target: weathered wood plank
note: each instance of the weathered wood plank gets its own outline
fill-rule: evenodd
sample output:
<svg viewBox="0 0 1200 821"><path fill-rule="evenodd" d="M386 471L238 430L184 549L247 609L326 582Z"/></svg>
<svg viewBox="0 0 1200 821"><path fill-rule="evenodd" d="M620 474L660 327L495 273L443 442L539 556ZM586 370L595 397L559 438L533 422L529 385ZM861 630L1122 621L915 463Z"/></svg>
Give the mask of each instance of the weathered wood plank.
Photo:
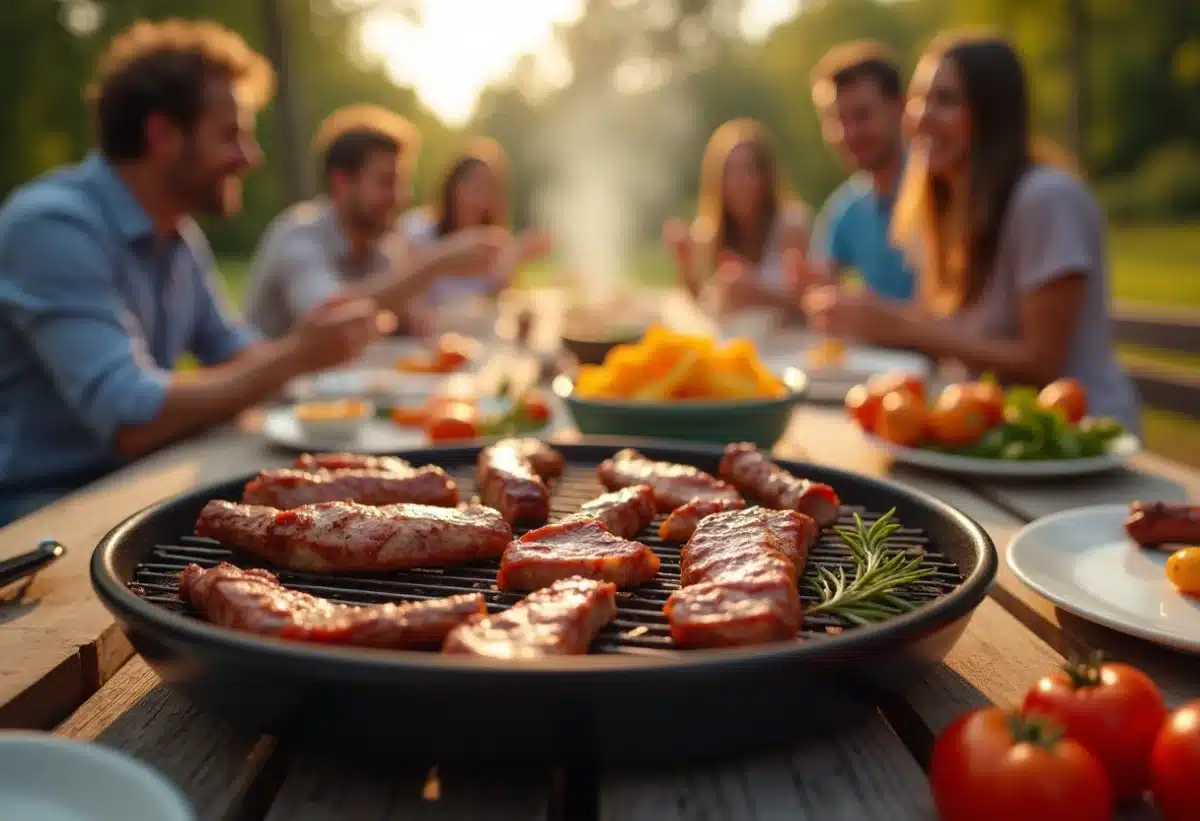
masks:
<svg viewBox="0 0 1200 821"><path fill-rule="evenodd" d="M271 765L275 741L232 726L198 709L164 685L140 657L135 656L56 730L59 735L108 745L146 762L176 784L191 801L201 821L236 817L247 803L262 800L257 793L261 778Z"/></svg>
<svg viewBox="0 0 1200 821"><path fill-rule="evenodd" d="M552 793L550 772L543 774L490 772L485 775L457 771L441 772L436 768L426 771L390 766L385 762L369 762L300 752L296 756L265 821L334 821L348 817L358 821L414 821L428 819L472 821L485 818L497 821L530 821L547 818Z"/></svg>
<svg viewBox="0 0 1200 821"><path fill-rule="evenodd" d="M722 821L787 818L826 821L872 819L891 821L924 821L932 817L932 805L925 776L900 740L877 714L869 714L858 724L844 729L826 740L809 742L792 751L720 764L696 766L671 771L609 772L600 777L600 818L606 821Z"/></svg>
<svg viewBox="0 0 1200 821"><path fill-rule="evenodd" d="M1200 379L1195 376L1194 372L1186 368L1126 362L1125 369L1135 384L1144 404L1149 407L1186 415L1195 418L1200 412Z"/></svg>
<svg viewBox="0 0 1200 821"><path fill-rule="evenodd" d="M60 722L128 659L132 651L105 608L93 594L89 576L89 562L94 547L103 535L125 517L158 500L238 473L282 463L285 457L268 449L261 438L230 426L155 454L5 528L0 529L0 558L27 551L41 539L51 535L67 546L68 554L36 575L24 592L22 609L10 617L0 610L0 727L46 728Z"/></svg>

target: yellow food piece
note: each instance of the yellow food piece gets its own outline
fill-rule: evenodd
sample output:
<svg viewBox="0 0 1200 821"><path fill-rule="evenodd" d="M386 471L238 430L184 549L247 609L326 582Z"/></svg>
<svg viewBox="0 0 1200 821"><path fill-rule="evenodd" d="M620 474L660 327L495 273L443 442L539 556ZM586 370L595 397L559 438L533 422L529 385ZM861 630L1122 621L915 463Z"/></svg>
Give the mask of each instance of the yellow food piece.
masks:
<svg viewBox="0 0 1200 821"><path fill-rule="evenodd" d="M629 399L644 401L696 400L733 400L776 397L786 395L788 389L762 362L753 343L745 339L737 339L720 346L710 337L677 333L659 324L648 329L636 344L615 346L600 366L581 366L575 384L576 394L586 398Z"/></svg>
<svg viewBox="0 0 1200 821"><path fill-rule="evenodd" d="M297 404L293 410L295 417L303 421L324 421L359 418L367 415L368 411L366 403L361 400L337 400L326 402L307 402Z"/></svg>
<svg viewBox="0 0 1200 821"><path fill-rule="evenodd" d="M840 341L826 336L820 344L813 347L809 352L807 358L810 365L814 367L840 367L845 363L846 351L846 346Z"/></svg>
<svg viewBox="0 0 1200 821"><path fill-rule="evenodd" d="M1200 597L1200 547L1193 546L1180 549L1168 558L1166 569L1166 574L1169 581L1182 593Z"/></svg>

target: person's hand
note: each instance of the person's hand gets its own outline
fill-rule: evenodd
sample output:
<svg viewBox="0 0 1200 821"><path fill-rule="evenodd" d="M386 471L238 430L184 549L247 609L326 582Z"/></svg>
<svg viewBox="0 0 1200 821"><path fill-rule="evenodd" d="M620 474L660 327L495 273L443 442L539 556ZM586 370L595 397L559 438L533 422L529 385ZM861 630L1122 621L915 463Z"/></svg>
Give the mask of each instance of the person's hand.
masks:
<svg viewBox="0 0 1200 821"><path fill-rule="evenodd" d="M788 288L798 301L803 299L804 295L813 288L834 283L832 264L810 259L803 252L796 248L788 248L782 253L781 264L784 280Z"/></svg>
<svg viewBox="0 0 1200 821"><path fill-rule="evenodd" d="M300 319L290 335L294 346L298 368L301 373L327 369L357 358L366 346L372 342L387 325L395 326L395 315L377 310L374 300L338 295L315 307Z"/></svg>
<svg viewBox="0 0 1200 821"><path fill-rule="evenodd" d="M672 218L664 223L662 235L663 245L679 265L690 266L693 255L693 242L688 227L682 220Z"/></svg>
<svg viewBox="0 0 1200 821"><path fill-rule="evenodd" d="M507 230L494 226L475 226L456 233L446 240L449 266L445 273L478 275L491 270L496 264L499 256L508 248L512 238Z"/></svg>
<svg viewBox="0 0 1200 821"><path fill-rule="evenodd" d="M840 338L849 338L864 342L882 344L902 344L907 321L901 313L881 299L866 291L851 291L842 287L830 285L822 285L810 289L801 299L802 308L808 317L812 328L816 331Z"/></svg>
<svg viewBox="0 0 1200 821"><path fill-rule="evenodd" d="M518 261L523 264L548 255L553 249L553 241L551 236L548 232L537 229L525 231L516 240L519 251Z"/></svg>
<svg viewBox="0 0 1200 821"><path fill-rule="evenodd" d="M718 264L713 281L717 312L723 314L739 311L754 304L754 300L757 290L752 266L745 260L736 254L726 252L719 257Z"/></svg>

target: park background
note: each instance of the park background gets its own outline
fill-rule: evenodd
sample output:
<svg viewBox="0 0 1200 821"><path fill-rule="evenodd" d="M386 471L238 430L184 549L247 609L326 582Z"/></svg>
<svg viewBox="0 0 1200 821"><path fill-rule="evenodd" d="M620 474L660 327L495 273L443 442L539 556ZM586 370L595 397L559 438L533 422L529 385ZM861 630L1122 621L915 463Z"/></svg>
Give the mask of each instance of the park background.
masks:
<svg viewBox="0 0 1200 821"><path fill-rule="evenodd" d="M340 105L364 101L382 104L410 118L424 134L414 193L423 202L464 137L480 133L498 139L511 157L513 222L550 228L560 242L552 259L521 274L524 287L563 281L568 276L597 288L670 286L673 274L656 240L664 217L692 214L703 145L714 127L733 116L754 116L769 127L793 192L816 209L846 174L823 143L809 93L809 69L828 47L850 38L873 37L892 45L909 73L923 46L941 28L963 24L997 25L1017 43L1031 76L1037 130L1073 152L1109 215L1116 310L1137 317L1140 344L1122 343L1121 359L1157 388L1158 406L1145 411L1148 447L1180 461L1200 465L1200 50L1200 4L1192 0L438 0L5 0L0 11L0 75L7 86L0 112L0 197L48 168L83 157L91 141L81 91L109 37L140 17L209 18L232 28L270 57L280 75L277 94L257 123L267 162L247 180L244 209L235 219L205 224L233 298L240 301L250 255L265 225L286 204L314 193L316 174L307 144L317 122Z"/></svg>

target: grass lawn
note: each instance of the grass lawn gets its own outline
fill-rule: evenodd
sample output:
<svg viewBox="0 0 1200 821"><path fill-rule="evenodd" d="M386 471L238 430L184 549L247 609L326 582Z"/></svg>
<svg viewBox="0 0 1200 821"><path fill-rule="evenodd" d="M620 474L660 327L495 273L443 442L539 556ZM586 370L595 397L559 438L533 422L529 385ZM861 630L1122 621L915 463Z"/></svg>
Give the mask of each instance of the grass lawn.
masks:
<svg viewBox="0 0 1200 821"><path fill-rule="evenodd" d="M1200 224L1161 226L1113 227L1109 233L1112 267L1112 294L1114 300L1200 309ZM1143 418L1146 445L1150 450L1200 468L1200 420L1149 408ZM636 253L630 263L629 278L646 287L664 287L673 284L674 273L667 257L659 246L650 246ZM1200 371L1200 359L1142 347L1123 345L1118 354L1127 363L1163 364ZM248 269L248 261L241 257L223 257L219 264L235 304L241 305ZM520 285L524 287L548 286L555 283L555 261L550 261L527 268L521 275Z"/></svg>

